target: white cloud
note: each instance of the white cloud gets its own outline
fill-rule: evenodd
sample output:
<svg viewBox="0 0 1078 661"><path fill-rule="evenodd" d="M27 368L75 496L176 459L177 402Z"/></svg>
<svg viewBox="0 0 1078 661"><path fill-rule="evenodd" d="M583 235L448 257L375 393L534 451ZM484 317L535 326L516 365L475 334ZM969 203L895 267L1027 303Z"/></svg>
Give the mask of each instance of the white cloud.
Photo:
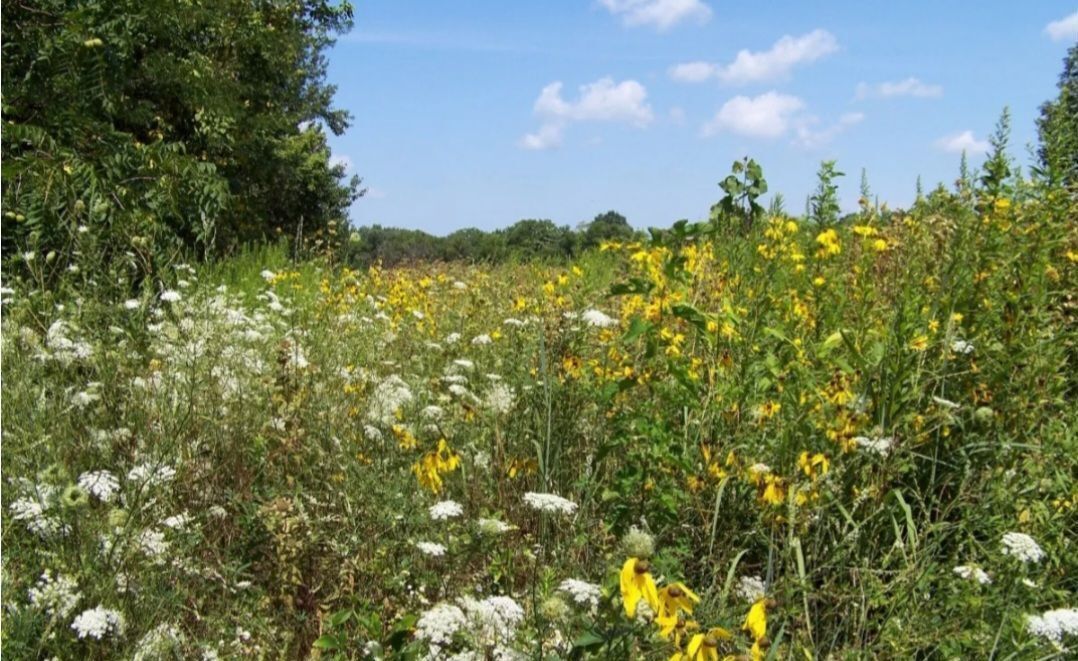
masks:
<svg viewBox="0 0 1078 661"><path fill-rule="evenodd" d="M939 97L943 95L943 87L935 84L927 84L914 77L909 77L903 80L891 82L883 82L872 86L863 82L858 84L855 96L859 99L864 99L872 97L885 98L905 96L924 98Z"/></svg>
<svg viewBox="0 0 1078 661"><path fill-rule="evenodd" d="M793 143L807 149L817 148L825 145L847 129L862 122L865 114L858 112L852 112L841 115L838 121L822 129L813 129L819 121L816 117L803 118L797 122L796 130L797 135Z"/></svg>
<svg viewBox="0 0 1078 661"><path fill-rule="evenodd" d="M1054 41L1069 41L1078 39L1078 10L1076 12L1059 20L1051 22L1045 27L1044 32Z"/></svg>
<svg viewBox="0 0 1078 661"><path fill-rule="evenodd" d="M330 166L334 167L338 165L342 165L346 173L351 173L353 169L353 163L349 156L345 155L332 155L328 161Z"/></svg>
<svg viewBox="0 0 1078 661"><path fill-rule="evenodd" d="M601 4L613 15L621 16L624 24L632 27L646 25L651 25L662 32L684 21L691 20L701 23L708 21L712 14L710 7L700 0L600 0Z"/></svg>
<svg viewBox="0 0 1078 661"><path fill-rule="evenodd" d="M708 62L700 61L677 64L669 69L669 75L672 79L680 82L693 83L700 83L718 75L719 69L717 65Z"/></svg>
<svg viewBox="0 0 1078 661"><path fill-rule="evenodd" d="M945 136L936 141L936 146L945 151L954 153L967 152L971 154L980 154L986 152L989 148L989 142L982 140L977 140L970 129L962 132Z"/></svg>
<svg viewBox="0 0 1078 661"><path fill-rule="evenodd" d="M522 148L532 150L544 150L560 146L562 142L563 130L563 124L545 124L539 128L538 132L525 134L521 139L519 144Z"/></svg>
<svg viewBox="0 0 1078 661"><path fill-rule="evenodd" d="M534 112L543 122L538 131L524 135L519 144L524 148L537 150L548 149L561 144L565 127L571 122L593 121L626 123L638 127L644 127L653 121L654 114L646 99L647 95L646 88L635 80L627 80L616 84L612 78L607 77L579 87L579 100L574 102L566 101L562 96L562 83L558 81L549 84L543 88L534 105Z"/></svg>
<svg viewBox="0 0 1078 661"><path fill-rule="evenodd" d="M744 49L739 52L732 63L718 68L716 75L721 81L732 84L742 84L785 77L794 66L815 61L838 50L839 46L835 37L825 30L818 29L799 37L783 36L768 51L754 52Z"/></svg>
<svg viewBox="0 0 1078 661"><path fill-rule="evenodd" d="M753 98L738 95L726 102L711 120L702 127L702 134L706 137L725 131L752 137L775 138L784 134L790 125L793 116L804 107L803 101L797 97L770 91Z"/></svg>

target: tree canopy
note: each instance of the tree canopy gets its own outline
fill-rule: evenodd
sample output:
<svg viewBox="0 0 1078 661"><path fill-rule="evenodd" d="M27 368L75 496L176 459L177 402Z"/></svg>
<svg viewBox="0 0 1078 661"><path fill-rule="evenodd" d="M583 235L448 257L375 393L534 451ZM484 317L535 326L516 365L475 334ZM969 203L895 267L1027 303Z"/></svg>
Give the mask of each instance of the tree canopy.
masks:
<svg viewBox="0 0 1078 661"><path fill-rule="evenodd" d="M85 251L80 234L92 234L103 250L151 253L166 249L193 249L204 255L279 233L316 233L344 220L350 205L360 193L358 177L347 178L343 166L331 164L325 130L339 134L348 126L348 114L332 107L333 87L325 82L325 53L335 35L351 27L351 5L323 0L246 1L242 0L38 0L3 3L3 169L4 250Z"/></svg>

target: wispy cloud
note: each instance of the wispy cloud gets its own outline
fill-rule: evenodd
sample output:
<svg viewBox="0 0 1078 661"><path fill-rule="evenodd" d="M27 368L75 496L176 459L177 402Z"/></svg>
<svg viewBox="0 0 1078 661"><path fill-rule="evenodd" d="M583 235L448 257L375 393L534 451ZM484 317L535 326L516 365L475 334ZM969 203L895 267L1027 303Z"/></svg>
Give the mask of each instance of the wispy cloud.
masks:
<svg viewBox="0 0 1078 661"><path fill-rule="evenodd" d="M719 67L715 64L703 61L697 61L678 64L670 68L668 73L671 78L676 81L690 83L697 83L704 82L714 77L716 77L719 71Z"/></svg>
<svg viewBox="0 0 1078 661"><path fill-rule="evenodd" d="M679 82L698 83L713 79L717 79L727 84L738 85L782 79L788 75L794 67L813 62L837 51L839 47L837 40L829 31L817 29L809 33L796 37L787 34L774 43L769 50L755 52L745 49L741 50L730 64L721 65L704 61L696 61L677 64L669 69L668 73L671 78Z"/></svg>
<svg viewBox="0 0 1078 661"><path fill-rule="evenodd" d="M819 148L829 143L836 137L848 129L864 121L864 114L859 112L844 113L837 121L823 128L814 128L819 122L818 118L812 117L801 120L797 122L794 144L807 149Z"/></svg>
<svg viewBox="0 0 1078 661"><path fill-rule="evenodd" d="M700 23L708 22L712 15L712 11L708 5L700 0L600 0L600 4L612 14L621 17L624 24L631 27L642 26L651 26L660 31L665 31L682 22L693 21Z"/></svg>
<svg viewBox="0 0 1078 661"><path fill-rule="evenodd" d="M1072 41L1078 39L1078 10L1072 14L1061 19L1051 22L1045 27L1044 32L1054 41Z"/></svg>
<svg viewBox="0 0 1078 661"><path fill-rule="evenodd" d="M566 126L571 123L588 121L624 123L642 128L652 122L654 114L647 100L647 89L636 80L626 80L616 84L612 78L606 77L579 87L579 98L575 101L566 101L562 95L563 82L556 81L544 87L534 105L534 112L543 121L539 129L522 137L519 144L522 148L536 150L547 149L561 145Z"/></svg>
<svg viewBox="0 0 1078 661"><path fill-rule="evenodd" d="M862 82L857 85L856 94L856 99L903 97L935 98L943 96L943 86L935 84L927 84L915 77L909 77L903 80L883 82L872 85Z"/></svg>
<svg viewBox="0 0 1078 661"><path fill-rule="evenodd" d="M950 153L960 153L964 151L971 154L981 154L986 153L990 146L987 141L976 139L971 129L945 136L936 141L936 147Z"/></svg>
<svg viewBox="0 0 1078 661"><path fill-rule="evenodd" d="M703 126L701 132L703 136L708 137L724 132L728 132L749 137L768 138L777 138L784 134L791 124L792 117L804 107L804 102L798 97L770 91L755 97L737 96L725 102L712 119Z"/></svg>

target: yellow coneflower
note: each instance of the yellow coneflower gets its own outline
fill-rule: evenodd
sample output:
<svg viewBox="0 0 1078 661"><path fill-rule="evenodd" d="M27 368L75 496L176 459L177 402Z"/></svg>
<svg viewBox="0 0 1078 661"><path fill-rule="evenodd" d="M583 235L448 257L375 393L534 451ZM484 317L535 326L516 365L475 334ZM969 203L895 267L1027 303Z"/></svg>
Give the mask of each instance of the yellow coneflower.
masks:
<svg viewBox="0 0 1078 661"><path fill-rule="evenodd" d="M629 557L625 562L620 573L620 588L626 615L630 618L635 617L637 607L641 599L646 601L654 613L659 614L660 610L658 591L654 580L650 573L650 565L647 560Z"/></svg>

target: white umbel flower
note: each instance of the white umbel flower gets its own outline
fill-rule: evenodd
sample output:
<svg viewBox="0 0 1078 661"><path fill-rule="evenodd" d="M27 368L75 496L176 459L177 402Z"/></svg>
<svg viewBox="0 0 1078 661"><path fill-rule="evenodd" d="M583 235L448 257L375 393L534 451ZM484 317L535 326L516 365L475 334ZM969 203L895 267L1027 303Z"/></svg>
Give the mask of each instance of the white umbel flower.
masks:
<svg viewBox="0 0 1078 661"><path fill-rule="evenodd" d="M468 632L474 641L484 648L511 641L518 625L524 620L524 609L509 596L493 596L481 600L465 597L458 601L468 619Z"/></svg>
<svg viewBox="0 0 1078 661"><path fill-rule="evenodd" d="M568 594L573 602L581 606L586 606L590 608L596 608L601 597L601 591L600 586L578 579L569 578L562 581L559 586L559 590Z"/></svg>
<svg viewBox="0 0 1078 661"><path fill-rule="evenodd" d="M593 308L585 311L580 315L581 319L586 322L589 326L597 328L612 328L618 325L618 320L613 318L598 310Z"/></svg>
<svg viewBox="0 0 1078 661"><path fill-rule="evenodd" d="M1043 559L1045 555L1043 550L1033 538L1023 533L1013 532L1007 532L1002 539L1002 552L1006 555L1010 555L1025 563L1033 562L1036 563Z"/></svg>
<svg viewBox="0 0 1078 661"><path fill-rule="evenodd" d="M738 584L735 589L736 594L742 599L748 602L753 603L766 596L766 585L760 576L743 576L739 578Z"/></svg>
<svg viewBox="0 0 1078 661"><path fill-rule="evenodd" d="M965 340L957 339L952 342L951 347L952 351L957 354L963 354L967 355L973 352L975 348L973 344Z"/></svg>
<svg viewBox="0 0 1078 661"><path fill-rule="evenodd" d="M478 529L481 533L489 535L498 535L503 534L511 530L511 526L497 519L485 518L481 518L477 520Z"/></svg>
<svg viewBox="0 0 1078 661"><path fill-rule="evenodd" d="M1030 634L1044 638L1057 645L1061 645L1064 635L1078 635L1078 608L1063 608L1048 611L1039 616L1035 615L1027 616L1027 630Z"/></svg>
<svg viewBox="0 0 1078 661"><path fill-rule="evenodd" d="M106 470L93 471L87 472L80 475L77 481L79 487L103 502L107 503L111 502L120 489L119 483L116 477L110 472Z"/></svg>
<svg viewBox="0 0 1078 661"><path fill-rule="evenodd" d="M492 344L493 340L489 334L483 334L476 336L471 340L471 344L475 346L479 346L488 345Z"/></svg>
<svg viewBox="0 0 1078 661"><path fill-rule="evenodd" d="M429 508L429 514L433 520L446 520L459 517L463 514L463 507L458 503L451 500L446 500L437 503Z"/></svg>
<svg viewBox="0 0 1078 661"><path fill-rule="evenodd" d="M953 572L958 576L966 580L972 580L982 585L988 585L992 583L992 580L988 574L980 568L975 566L960 565L953 568Z"/></svg>
<svg viewBox="0 0 1078 661"><path fill-rule="evenodd" d="M415 634L418 639L427 641L432 647L440 648L452 643L454 635L466 626L467 620L462 610L453 604L440 603L423 613L417 622Z"/></svg>
<svg viewBox="0 0 1078 661"><path fill-rule="evenodd" d="M440 544L431 542L427 542L418 542L414 545L424 554L433 557L441 557L445 555L446 551L446 547Z"/></svg>
<svg viewBox="0 0 1078 661"><path fill-rule="evenodd" d="M73 611L81 597L76 581L70 577L60 574L54 575L47 569L41 576L36 585L30 588L28 596L31 604L45 612L48 616L64 619Z"/></svg>
<svg viewBox="0 0 1078 661"><path fill-rule="evenodd" d="M574 513L578 506L576 503L554 494L529 492L523 496L524 502L534 509L544 512L559 513L570 515Z"/></svg>
<svg viewBox="0 0 1078 661"><path fill-rule="evenodd" d="M882 457L888 455L892 448L894 441L894 437L873 437L857 436L852 439L858 446L867 451Z"/></svg>
<svg viewBox="0 0 1078 661"><path fill-rule="evenodd" d="M91 638L101 640L108 636L121 636L124 628L124 618L122 614L115 610L105 608L100 605L92 609L84 611L75 618L71 626L79 639Z"/></svg>
<svg viewBox="0 0 1078 661"><path fill-rule="evenodd" d="M163 302L173 303L181 301L182 297L180 293L174 290L167 290L161 293L160 298Z"/></svg>

